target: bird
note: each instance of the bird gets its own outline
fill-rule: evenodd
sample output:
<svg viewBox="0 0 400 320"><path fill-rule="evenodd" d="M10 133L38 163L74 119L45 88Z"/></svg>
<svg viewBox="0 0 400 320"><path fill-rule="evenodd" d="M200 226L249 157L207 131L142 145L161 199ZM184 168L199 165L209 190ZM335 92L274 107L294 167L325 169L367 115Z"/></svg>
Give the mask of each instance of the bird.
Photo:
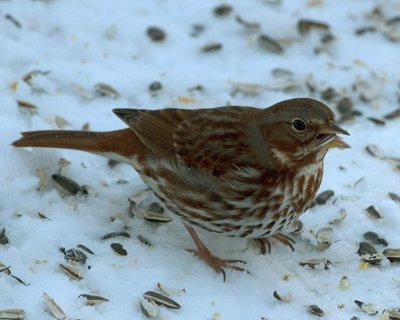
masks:
<svg viewBox="0 0 400 320"><path fill-rule="evenodd" d="M320 186L323 173L323 159L330 148L350 148L337 134L350 135L334 121L334 114L329 107L317 100L309 98L295 98L282 101L266 108L259 108L247 106L226 106L214 108L187 109L171 108L155 110L118 108L112 111L129 127L121 130L101 132L54 130L22 132L22 137L11 144L16 147L42 147L72 149L93 153L131 165L137 171L144 182L164 207L182 220L196 246L196 250L188 250L226 278L225 269L248 271L235 264L243 260L225 259L214 256L197 235L195 227L230 237L253 238L269 246L268 238L272 237L291 247L292 239L280 233L295 223L312 202Z"/></svg>

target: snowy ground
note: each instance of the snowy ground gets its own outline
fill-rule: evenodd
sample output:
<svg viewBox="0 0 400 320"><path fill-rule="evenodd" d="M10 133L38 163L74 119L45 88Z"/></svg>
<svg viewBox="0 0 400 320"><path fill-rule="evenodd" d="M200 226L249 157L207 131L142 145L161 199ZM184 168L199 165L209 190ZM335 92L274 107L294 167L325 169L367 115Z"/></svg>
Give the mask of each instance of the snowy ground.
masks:
<svg viewBox="0 0 400 320"><path fill-rule="evenodd" d="M387 240L389 248L400 248L400 206L388 196L389 192L400 195L400 118L386 119L384 125L375 124L369 117L380 119L399 107L400 23L395 18L400 9L400 1L334 1L320 0L298 1L228 1L234 10L225 16L216 16L213 11L221 1L0 1L0 118L1 124L0 231L4 228L8 243L0 246L0 262L11 267L12 274L30 285L25 286L4 271L0 273L0 309L25 309L27 319L51 319L43 298L44 291L57 302L69 319L144 319L139 303L144 292L155 289L158 282L173 288L184 288L186 292L171 297L182 306L178 311L160 307L159 319L313 319L317 317L308 311L308 305L319 305L326 319L380 319L383 309L400 308L400 265L385 258L376 266L361 263L357 250L365 232L373 231ZM222 277L184 250L194 246L179 220L160 225L145 221L140 214L130 217L128 197L145 187L134 171L123 164L110 169L106 159L74 151L35 149L16 150L9 145L23 131L58 128L79 129L88 121L91 131L123 128L124 124L110 112L115 107L161 108L168 107L210 107L231 104L266 107L280 100L300 96L322 99L341 117L337 107L343 97L348 97L360 114L340 123L352 134L346 140L353 149L330 151L325 160L325 172L321 191L331 189L336 193L326 204L313 207L302 218L304 230L296 239L296 253L276 243L270 255L262 256L251 241L225 238L200 232L200 236L217 256L244 259L252 275L227 270L227 281L223 284ZM72 162L62 170L64 175L91 189L88 196L61 197L51 182L42 190L37 190L39 179L35 170L40 169L49 176L58 171L60 157ZM65 262L59 247L74 248L81 243L95 252L80 269L83 279L73 281L59 269L58 265ZM303 35L298 33L297 24L302 17L328 23L329 30L314 30ZM328 226L333 229L330 247L323 251L316 250L316 240L312 232ZM328 270L299 266L299 261L312 257L327 258L333 263ZM262 33L281 43L284 52L274 53L260 46L257 40ZM120 97L102 97L95 92L94 85L102 81L119 91ZM167 33L162 42L152 42L145 31L151 26L158 26ZM86 306L80 294L100 295L110 300L98 306ZM369 317L353 301L372 302L379 313ZM98 239L104 234L123 230L129 232L130 238ZM128 252L128 256L117 256L110 247L111 242L120 242ZM365 208L374 205L383 218L375 220L366 215ZM203 52L200 48L211 43L220 43L223 47L218 51ZM328 224L343 208L348 216L338 224ZM382 156L374 157L366 151L365 146L377 145ZM277 301L272 295L275 290L282 295L291 294L290 302ZM37 106L33 114L24 107L18 107L17 99ZM292 75L279 76L270 72L277 67L290 70ZM148 90L154 80L162 83L162 89L155 93ZM339 281L346 274L351 286L346 289L339 288ZM259 29L236 22L237 15L247 22L259 24ZM148 247L137 239L138 234L149 239L154 246ZM45 72L24 80L24 75L34 70ZM356 34L357 29L372 26L374 30ZM385 249L383 245L374 245L378 253ZM333 99L329 95L329 88L334 89ZM203 90L188 90L200 85Z"/></svg>

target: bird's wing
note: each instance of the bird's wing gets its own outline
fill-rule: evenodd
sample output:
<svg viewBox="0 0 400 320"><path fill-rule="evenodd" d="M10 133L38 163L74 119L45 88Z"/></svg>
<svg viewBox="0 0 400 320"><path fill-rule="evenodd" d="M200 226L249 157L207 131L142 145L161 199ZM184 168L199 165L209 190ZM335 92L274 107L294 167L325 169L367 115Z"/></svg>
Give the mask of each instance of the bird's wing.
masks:
<svg viewBox="0 0 400 320"><path fill-rule="evenodd" d="M260 110L248 107L230 107L221 107L223 108L190 110L174 109L168 109L152 111L148 110L124 109L115 109L114 112L132 129L147 148L153 153L156 158L175 160L190 167L197 168L216 174L224 172L234 165L240 165L241 161L251 161L246 123L248 119Z"/></svg>

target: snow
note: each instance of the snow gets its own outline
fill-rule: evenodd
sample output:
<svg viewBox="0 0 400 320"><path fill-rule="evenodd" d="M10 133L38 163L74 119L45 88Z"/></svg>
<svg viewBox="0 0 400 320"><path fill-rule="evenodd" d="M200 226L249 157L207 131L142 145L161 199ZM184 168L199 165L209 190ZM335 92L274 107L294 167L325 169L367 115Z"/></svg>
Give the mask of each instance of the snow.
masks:
<svg viewBox="0 0 400 320"><path fill-rule="evenodd" d="M0 247L0 262L11 267L12 274L30 285L25 286L2 272L0 276L0 310L18 308L25 310L27 319L50 319L51 315L44 304L43 291L55 300L70 319L144 319L139 303L144 292L155 289L158 282L173 288L185 288L186 292L172 298L182 306L180 310L160 309L159 319L315 319L307 310L308 305L315 304L324 310L326 319L379 318L383 309L400 307L400 265L384 259L380 265L360 269L360 258L356 252L364 232L373 231L388 240L390 248L400 248L400 207L387 196L389 192L400 193L399 161L373 157L364 150L367 145L376 144L385 157L400 157L399 118L387 121L383 127L372 123L367 117L380 118L399 107L399 41L389 41L384 33L387 28L381 21L394 17L400 8L399 1L354 0L350 1L317 0L299 1L229 1L234 11L226 17L216 17L211 11L222 2L216 1L48 1L0 1L0 86L1 156L0 229L5 228L9 243ZM272 253L263 256L250 240L226 238L200 231L199 235L216 256L246 260L250 274L227 270L227 281L185 250L194 246L178 218L171 223L158 225L130 215L128 198L145 187L134 170L122 164L110 169L105 159L76 151L40 149L15 149L9 144L18 138L21 131L57 129L55 116L61 116L70 123L64 128L79 130L85 122L90 122L90 130L114 130L125 126L110 110L117 107L150 108L180 107L184 108L213 107L229 104L265 107L284 99L303 96L321 99L321 90L332 87L343 96L349 96L363 115L341 124L352 136L344 138L353 149L330 151L325 160L324 178L320 191L331 189L336 193L326 204L313 207L302 216L304 232L296 236L295 253L274 241ZM65 175L90 189L89 195L61 196L51 183L44 190L38 191L37 168L50 175L57 172L60 157L72 162L62 170ZM84 265L77 265L83 275L83 280L70 280L57 266L65 261L58 247L74 248L81 243L95 252ZM320 55L313 52L324 32L316 30L300 36L296 25L301 17L328 23L335 39ZM299 86L292 90L267 90L283 80L272 77L271 70L278 67L290 70ZM332 244L326 251L315 251L315 237L309 232L327 226L333 227ZM279 40L285 48L282 54L271 53L258 46L257 37L262 33ZM304 268L298 262L309 257L327 258L333 263L329 270ZM118 90L120 97L115 99L95 95L94 85L99 82L107 83ZM262 86L258 94L233 93L232 83L248 83ZM148 26L159 26L167 33L166 39L158 43L152 42L145 33ZM97 306L87 306L79 295L84 293L101 295L110 301ZM353 303L355 299L374 304L379 313L369 317ZM260 32L249 32L233 18L238 14L246 21L260 23ZM38 107L36 114L32 115L18 107L16 100L28 101ZM126 230L132 237L98 240L105 233ZM109 248L112 242L120 242L128 252L128 256L118 256ZM216 52L200 52L201 46L220 41L224 48ZM373 204L384 218L377 220L368 217L364 209ZM50 71L45 75L33 76L30 86L21 79L32 70ZM328 225L343 207L348 216L338 225ZM355 29L377 24L379 31L356 35ZM151 94L147 88L153 81L161 81L163 88L156 94ZM275 290L281 295L292 294L290 303L278 301L272 296ZM344 274L350 280L350 289L342 290L337 285ZM205 30L196 37L190 36L194 24L202 24ZM152 247L145 246L136 238L140 234L154 243ZM382 18L370 14L378 4L382 10ZM326 101L340 118L336 109L337 99ZM79 85L91 99L87 99L76 91ZM313 83L317 89L310 93L305 81ZM21 23L20 29L8 18L8 14ZM187 91L198 85L203 85L204 91ZM49 219L39 219L39 211ZM359 99L362 92L369 99ZM379 252L385 248L375 245Z"/></svg>

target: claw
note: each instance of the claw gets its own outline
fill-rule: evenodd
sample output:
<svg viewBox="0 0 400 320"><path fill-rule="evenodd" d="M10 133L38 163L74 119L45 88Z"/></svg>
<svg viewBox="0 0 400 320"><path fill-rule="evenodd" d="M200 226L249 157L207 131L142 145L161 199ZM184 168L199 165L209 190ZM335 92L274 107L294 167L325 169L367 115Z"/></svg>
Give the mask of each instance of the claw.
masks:
<svg viewBox="0 0 400 320"><path fill-rule="evenodd" d="M274 238L279 241L284 245L287 246L294 252L295 250L292 244L293 243L294 245L295 241L295 240L287 236L280 233L278 233L269 237L263 238L258 238L254 240L256 240L259 247L262 255L265 255L267 250L266 249L266 245L268 248L268 253L271 253L271 245L269 239L270 237Z"/></svg>

